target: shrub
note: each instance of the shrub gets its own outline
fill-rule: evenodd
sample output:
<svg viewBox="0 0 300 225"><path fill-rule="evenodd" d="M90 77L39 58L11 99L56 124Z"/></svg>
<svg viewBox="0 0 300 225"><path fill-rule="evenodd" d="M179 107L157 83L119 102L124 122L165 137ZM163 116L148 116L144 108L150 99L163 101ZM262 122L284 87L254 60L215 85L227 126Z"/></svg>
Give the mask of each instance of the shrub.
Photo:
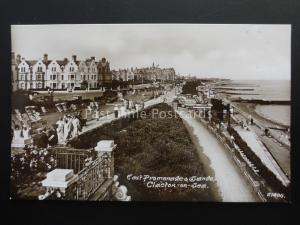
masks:
<svg viewBox="0 0 300 225"><path fill-rule="evenodd" d="M137 118L136 114L128 118L122 118L109 124L107 124L87 134L82 135L76 139L72 140L70 144L76 148L87 148L94 147L98 141L105 139L114 139L118 147L115 152L115 173L120 175L120 182L128 186L129 194L133 196L134 200L167 201L214 201L212 194L208 189L152 189L146 188L144 184L140 182L129 182L126 178L128 174L142 175L146 174L156 176L206 176L203 166L199 161L196 150L188 133L180 117L174 118L175 114L171 107L165 104L159 104L146 110L147 115L145 119ZM154 108L162 111L172 111L173 116L169 118L153 118L150 111Z"/></svg>

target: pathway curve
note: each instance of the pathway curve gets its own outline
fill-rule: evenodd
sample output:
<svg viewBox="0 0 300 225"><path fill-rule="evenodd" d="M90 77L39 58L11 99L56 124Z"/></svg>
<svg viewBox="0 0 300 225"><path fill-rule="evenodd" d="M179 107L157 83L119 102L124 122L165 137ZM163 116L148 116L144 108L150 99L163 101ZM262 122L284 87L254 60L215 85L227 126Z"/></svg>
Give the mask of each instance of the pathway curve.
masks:
<svg viewBox="0 0 300 225"><path fill-rule="evenodd" d="M192 117L188 113L184 111L180 111L179 113L184 121L191 127L193 128L193 133L197 138L200 146L202 146L203 152L210 160L210 167L214 170L215 174L216 181L221 193L222 198L224 202L254 202L258 200L252 190L251 186L247 183L245 178L241 174L238 168L234 164L227 151L223 145L216 139L214 135L209 132L203 124Z"/></svg>

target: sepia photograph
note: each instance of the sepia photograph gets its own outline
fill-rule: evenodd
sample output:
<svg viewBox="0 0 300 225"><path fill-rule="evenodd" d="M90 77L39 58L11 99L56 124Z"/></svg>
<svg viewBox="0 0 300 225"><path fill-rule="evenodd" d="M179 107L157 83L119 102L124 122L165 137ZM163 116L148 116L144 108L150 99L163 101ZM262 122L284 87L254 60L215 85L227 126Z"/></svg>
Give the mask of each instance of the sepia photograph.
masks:
<svg viewBox="0 0 300 225"><path fill-rule="evenodd" d="M287 24L92 24L63 24L33 25L11 25L11 110L10 199L94 201L197 202L270 202L291 203L291 197L291 25Z"/></svg>

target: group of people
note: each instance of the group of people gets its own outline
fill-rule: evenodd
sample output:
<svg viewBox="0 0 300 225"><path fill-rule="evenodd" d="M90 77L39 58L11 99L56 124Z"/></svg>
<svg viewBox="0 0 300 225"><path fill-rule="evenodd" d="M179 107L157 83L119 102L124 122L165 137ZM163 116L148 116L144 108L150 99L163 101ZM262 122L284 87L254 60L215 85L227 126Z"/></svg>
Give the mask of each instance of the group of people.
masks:
<svg viewBox="0 0 300 225"><path fill-rule="evenodd" d="M144 101L143 101L140 103L136 103L131 100L127 100L125 99L123 100L123 104L122 106L118 106L117 103L114 107L114 112L115 118L118 118L120 116L125 115L127 109L128 110L135 110L137 111L141 109L144 109L145 105Z"/></svg>
<svg viewBox="0 0 300 225"><path fill-rule="evenodd" d="M57 126L56 131L58 139L58 144L64 144L69 140L74 137L78 136L82 129L83 124L82 123L79 116L77 115L70 115L68 114L58 120L56 124Z"/></svg>
<svg viewBox="0 0 300 225"><path fill-rule="evenodd" d="M15 147L24 147L26 142L31 139L32 133L31 127L21 121L21 123L18 123L13 120L12 121L11 136L12 146Z"/></svg>
<svg viewBox="0 0 300 225"><path fill-rule="evenodd" d="M19 138L26 139L30 138L31 136L31 128L23 125L15 124L13 120L12 125L13 123L12 132L12 138L15 139Z"/></svg>

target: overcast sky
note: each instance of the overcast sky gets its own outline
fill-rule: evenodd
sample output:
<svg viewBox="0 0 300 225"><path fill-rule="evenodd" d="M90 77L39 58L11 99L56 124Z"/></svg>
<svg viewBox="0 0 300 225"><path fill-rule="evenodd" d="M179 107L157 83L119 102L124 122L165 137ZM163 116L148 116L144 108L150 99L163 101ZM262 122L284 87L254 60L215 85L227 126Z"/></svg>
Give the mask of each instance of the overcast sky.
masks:
<svg viewBox="0 0 300 225"><path fill-rule="evenodd" d="M155 25L139 25L133 24L131 25L17 25L12 26L12 51L28 59L37 59L42 57L44 53L48 54L49 59L62 59L76 54L78 59L83 59L93 56L97 59L105 57L110 61L112 69L150 66L153 62L161 67L174 67L177 73L184 75L195 75L199 77L215 77L235 79L290 79L290 69L291 25L189 25L185 24L177 25L173 24Z"/></svg>

